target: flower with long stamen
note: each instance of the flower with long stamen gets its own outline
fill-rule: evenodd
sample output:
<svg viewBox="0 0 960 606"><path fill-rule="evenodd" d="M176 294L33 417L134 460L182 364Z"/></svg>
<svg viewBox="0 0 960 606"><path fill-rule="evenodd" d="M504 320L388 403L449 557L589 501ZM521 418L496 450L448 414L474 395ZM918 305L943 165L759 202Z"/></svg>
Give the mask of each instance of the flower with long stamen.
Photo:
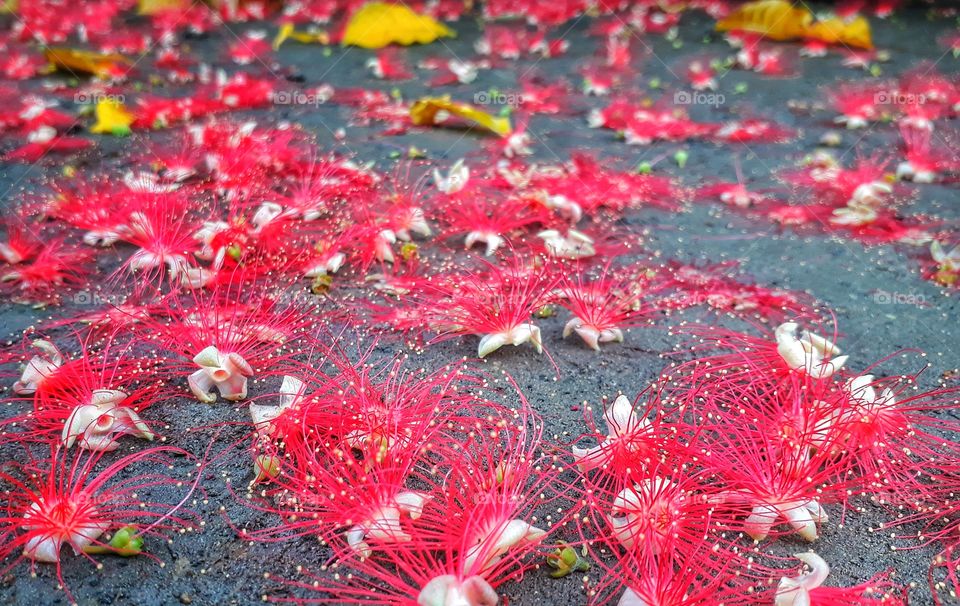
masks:
<svg viewBox="0 0 960 606"><path fill-rule="evenodd" d="M849 497L848 490L858 482L849 472L855 463L850 457L835 457L835 448L842 443L842 436L825 431L819 407L813 405L827 388L795 376L785 382L774 376L745 383L735 374L728 376L711 374L690 382L688 394L676 396L703 411L705 421L695 427L701 433L697 443L706 469L716 476L724 490L710 497L712 502L743 508L749 513L742 523L743 530L756 541L763 540L783 523L804 539L812 542L819 537L819 527L829 519L822 504L845 502Z"/></svg>
<svg viewBox="0 0 960 606"><path fill-rule="evenodd" d="M624 342L623 329L638 324L656 308L642 301L652 290L644 268L618 275L607 265L595 279L577 271L574 275L565 275L557 292L557 303L575 314L564 326L563 338L575 333L594 351L600 351L600 343Z"/></svg>
<svg viewBox="0 0 960 606"><path fill-rule="evenodd" d="M615 400L604 412L604 418L606 425L606 435L601 437L598 445L588 448L573 447L572 452L578 466L584 472L600 467L605 467L628 453L643 451L646 444L645 438L652 438L652 423L638 411L626 396L621 394Z"/></svg>
<svg viewBox="0 0 960 606"><path fill-rule="evenodd" d="M558 282L552 271L542 265L527 266L525 259L515 257L500 264L484 263L485 271L460 275L448 275L439 280L435 279L425 291L417 296L427 310L431 325L439 334L440 340L463 334L472 334L480 337L478 356L482 358L507 345L518 346L529 342L539 353L543 350L540 328L532 322L533 314L548 304L550 292Z"/></svg>
<svg viewBox="0 0 960 606"><path fill-rule="evenodd" d="M248 290L245 284L247 277L241 272L233 275L230 282L214 285L210 291L193 291L168 297L164 302L166 318L152 318L137 327L146 339L159 341L163 348L176 354L169 364L187 371L189 389L200 402L215 402L218 394L228 400L240 400L247 396L248 381L257 372L264 371L292 355L284 348L301 337L308 323L310 307L294 303L283 303L256 288Z"/></svg>
<svg viewBox="0 0 960 606"><path fill-rule="evenodd" d="M19 554L11 567L23 559L30 560L31 571L39 564L55 564L58 580L73 601L61 572L62 547L69 546L73 552L93 561L91 554L103 553L130 556L141 554L144 537L163 536L165 530L190 527L189 521L175 515L185 499L179 503L152 502L149 495L159 489L168 489L184 486L179 480L158 473L131 475L131 471L143 464L169 466L173 455L181 456L188 454L172 447L155 447L131 454L101 465L101 453L51 446L48 455L35 460L31 451L24 449L20 465L5 466L0 472L0 479L6 484L4 513L0 517L0 536L4 537L0 550L0 560Z"/></svg>
<svg viewBox="0 0 960 606"><path fill-rule="evenodd" d="M90 403L76 408L66 420L61 436L63 442L68 449L79 440L79 447L90 450L116 450L120 444L115 440L115 436L129 434L152 442L154 434L133 409L122 404L129 398L127 394L119 390L104 389L93 391Z"/></svg>
<svg viewBox="0 0 960 606"><path fill-rule="evenodd" d="M53 441L58 439L67 449L77 444L80 448L90 450L114 450L120 446L116 439L127 434L152 441L154 434L138 413L160 400L162 385L154 372L154 365L135 356L131 342L120 339L115 332L104 336L94 333L78 337L71 345L80 351L71 359L57 357L55 369L46 371L31 393L33 406L31 411L8 422L21 422L30 434L35 433ZM45 341L53 356L59 356L59 351ZM38 365L35 359L30 365Z"/></svg>

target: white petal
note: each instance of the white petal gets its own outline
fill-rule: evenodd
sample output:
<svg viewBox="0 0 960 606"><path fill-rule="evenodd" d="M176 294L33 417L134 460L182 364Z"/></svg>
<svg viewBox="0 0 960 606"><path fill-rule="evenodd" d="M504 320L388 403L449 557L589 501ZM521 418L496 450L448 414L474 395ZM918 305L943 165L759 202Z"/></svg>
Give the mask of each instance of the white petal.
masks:
<svg viewBox="0 0 960 606"><path fill-rule="evenodd" d="M368 557L372 554L370 546L365 541L365 531L363 527L358 525L351 528L346 534L348 545L358 553L362 557Z"/></svg>
<svg viewBox="0 0 960 606"><path fill-rule="evenodd" d="M831 341L815 333L809 332L805 332L803 338L811 343L818 352L825 357L830 357L841 353L840 349Z"/></svg>
<svg viewBox="0 0 960 606"><path fill-rule="evenodd" d="M631 433L640 425L634 408L631 402L625 395L622 394L617 397L612 405L605 411L604 416L607 427L609 437L619 437L627 433Z"/></svg>
<svg viewBox="0 0 960 606"><path fill-rule="evenodd" d="M62 432L61 437L62 442L67 448L71 448L75 442L77 438L84 434L90 426L94 424L101 415L101 410L95 406L89 405L86 405L75 408L65 422Z"/></svg>
<svg viewBox="0 0 960 606"><path fill-rule="evenodd" d="M754 506L750 516L744 521L744 531L755 540L759 541L766 538L779 516L777 509L771 505L759 504Z"/></svg>
<svg viewBox="0 0 960 606"><path fill-rule="evenodd" d="M193 361L200 366L205 367L218 367L222 365L220 353L216 347L211 345L205 348L200 352L194 356Z"/></svg>
<svg viewBox="0 0 960 606"><path fill-rule="evenodd" d="M830 570L829 566L826 561L817 554L811 551L794 555L799 559L809 566L811 570L797 578L800 584L808 590L812 590L822 586L829 574Z"/></svg>
<svg viewBox="0 0 960 606"><path fill-rule="evenodd" d="M126 407L122 407L115 409L119 419L125 427L124 432L149 441L154 440L154 434L149 427L133 409Z"/></svg>
<svg viewBox="0 0 960 606"><path fill-rule="evenodd" d="M409 491L398 493L394 499L401 511L405 512L413 519L418 519L422 513L422 509L426 502L432 496L417 492Z"/></svg>
<svg viewBox="0 0 960 606"><path fill-rule="evenodd" d="M542 345L540 328L532 324L528 323L519 325L510 331L510 344L517 346L529 342L534 346L538 353L542 353Z"/></svg>
<svg viewBox="0 0 960 606"><path fill-rule="evenodd" d="M92 391L90 404L94 406L101 407L109 406L111 408L117 405L129 396L124 392L119 390L98 389Z"/></svg>
<svg viewBox="0 0 960 606"><path fill-rule="evenodd" d="M616 342L621 343L624 341L624 336L622 331L618 328L610 328L600 331L599 341L602 343Z"/></svg>
<svg viewBox="0 0 960 606"><path fill-rule="evenodd" d="M579 318L575 317L569 320L565 325L562 335L563 338L567 338L571 334L577 329L582 326L582 322Z"/></svg>
<svg viewBox="0 0 960 606"><path fill-rule="evenodd" d="M601 332L595 328L587 326L581 326L575 329L575 331L588 346L595 351L600 351L599 343Z"/></svg>
<svg viewBox="0 0 960 606"><path fill-rule="evenodd" d="M777 349L778 353L790 369L796 370L807 366L807 354L801 342L797 340L787 341L778 342Z"/></svg>
<svg viewBox="0 0 960 606"><path fill-rule="evenodd" d="M292 405L302 394L304 387L303 381L295 377L286 374L283 378L281 386L279 391L280 395L280 407L286 408Z"/></svg>
<svg viewBox="0 0 960 606"><path fill-rule="evenodd" d="M807 372L811 377L819 379L828 378L841 368L847 361L849 357L845 355L843 356L839 356L815 366L808 367Z"/></svg>
<svg viewBox="0 0 960 606"><path fill-rule="evenodd" d="M498 602L498 597L494 589L482 577L472 576L459 583L455 575L443 575L432 579L424 586L418 596L417 601L418 606L495 606Z"/></svg>
<svg viewBox="0 0 960 606"><path fill-rule="evenodd" d="M623 594L617 603L617 606L649 606L647 602L628 587Z"/></svg>
<svg viewBox="0 0 960 606"><path fill-rule="evenodd" d="M497 333L493 334L485 335L481 338L478 348L478 355L481 359L497 350L507 343L507 336L503 333Z"/></svg>
<svg viewBox="0 0 960 606"><path fill-rule="evenodd" d="M59 554L62 543L61 539L48 536L30 538L24 548L23 555L35 561L49 563L57 563L59 560Z"/></svg>
<svg viewBox="0 0 960 606"><path fill-rule="evenodd" d="M214 381L208 375L205 369L201 369L191 374L188 378L188 384L191 391L199 401L207 403L212 403L216 401L216 396L211 393L214 386Z"/></svg>
<svg viewBox="0 0 960 606"><path fill-rule="evenodd" d="M778 508L786 518L792 528L804 539L811 542L816 540L818 536L818 531L817 526L809 509L802 504L794 503L788 503Z"/></svg>

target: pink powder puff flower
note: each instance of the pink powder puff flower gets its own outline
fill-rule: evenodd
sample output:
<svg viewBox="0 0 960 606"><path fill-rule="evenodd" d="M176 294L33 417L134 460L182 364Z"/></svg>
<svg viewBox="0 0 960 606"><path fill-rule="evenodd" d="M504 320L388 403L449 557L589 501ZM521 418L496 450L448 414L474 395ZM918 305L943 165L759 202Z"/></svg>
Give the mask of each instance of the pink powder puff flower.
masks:
<svg viewBox="0 0 960 606"><path fill-rule="evenodd" d="M480 337L477 356L482 358L507 345L518 346L529 342L539 353L543 350L540 328L533 323L532 316L548 302L550 292L558 282L550 270L541 266L528 267L519 256L502 264L485 263L484 271L455 277L448 277L445 286L428 295L432 324L444 339L463 334L472 334Z"/></svg>
<svg viewBox="0 0 960 606"><path fill-rule="evenodd" d="M897 165L896 172L898 179L911 181L915 183L928 184L943 178L948 173L960 170L960 157L949 147L940 145L934 148L931 144L933 133L929 130L901 124L900 131L903 142L905 160Z"/></svg>
<svg viewBox="0 0 960 606"><path fill-rule="evenodd" d="M88 251L80 250L68 245L60 238L55 238L45 242L27 258L19 262L0 269L0 287L13 301L40 306L57 303L62 300L65 291L86 284L85 276L88 270L86 266L92 257Z"/></svg>
<svg viewBox="0 0 960 606"><path fill-rule="evenodd" d="M698 91L713 91L717 89L716 71L713 65L715 59L705 56L698 56L686 61L684 67L684 74L692 89Z"/></svg>
<svg viewBox="0 0 960 606"><path fill-rule="evenodd" d="M464 234L464 245L468 250L479 244L484 245L486 257L492 256L514 235L537 221L537 216L533 214L526 203L515 198L498 199L483 192L475 192L466 190L448 203L438 218L444 225L444 235L449 236Z"/></svg>
<svg viewBox="0 0 960 606"><path fill-rule="evenodd" d="M607 265L597 278L591 279L582 274L564 278L557 292L557 302L575 315L565 325L563 333L564 338L575 332L592 350L600 351L599 343L624 342L622 329L636 324L652 311L652 307L645 304L642 299L652 290L644 268L618 275Z"/></svg>
<svg viewBox="0 0 960 606"><path fill-rule="evenodd" d="M188 455L184 451L169 447L157 447L130 454L101 466L101 453L93 453L50 446L48 458L35 459L30 452L23 457L27 462L0 472L0 478L7 484L5 513L0 519L0 532L5 538L0 550L0 558L7 559L18 551L23 552L6 567L7 572L24 559L30 560L31 571L39 564L55 564L58 581L73 601L62 574L61 552L64 545L69 545L75 553L93 562L92 553L115 554L130 556L140 554L144 539L154 536L165 538L164 530L191 527L191 523L175 515L195 487L195 482L180 503L174 504L150 501L148 496L154 488L183 486L179 480L160 474L130 475L131 469L143 463L169 466L173 455ZM128 535L122 543L115 542L124 532Z"/></svg>
<svg viewBox="0 0 960 606"><path fill-rule="evenodd" d="M304 582L285 582L290 585L334 596L337 603L358 603L371 600L406 606L441 606L450 605L491 606L499 601L496 589L507 580L516 578L537 564L531 556L543 552L548 531L538 526L543 521L555 527L566 523L570 515L559 507L562 496L555 496L558 468L536 455L542 429L521 396L521 409L514 412L500 410L486 421L467 421L463 433L439 447L444 457L457 453L458 464L445 471L445 489L432 491L433 497L425 502L420 518L409 523L411 541L393 542L374 552L370 558L359 558L347 548L335 547L341 558L337 566L355 573L310 577ZM551 506L552 513L541 519L533 513L538 504ZM332 599L317 595L321 601Z"/></svg>
<svg viewBox="0 0 960 606"><path fill-rule="evenodd" d="M257 371L265 371L287 357L281 350L286 344L299 337L306 324L309 308L292 304L282 304L268 294L244 292L245 279L239 272L228 282L216 285L210 292L193 291L185 295L172 295L165 301L167 320L146 322L138 328L151 338L160 340L163 347L190 363L173 364L191 369L188 379L189 390L201 402L214 403L218 393L225 399L234 401L246 398L249 378Z"/></svg>
<svg viewBox="0 0 960 606"><path fill-rule="evenodd" d="M617 396L614 402L606 408L603 415L606 426L606 435L597 435L601 442L597 445L589 448L572 447L572 452L577 465L583 473L598 468L606 468L612 465L614 469L620 469L621 465L625 467L630 464L626 461L618 461L617 458L624 458L635 452L644 451L644 446L653 436L653 424L630 401L627 397L621 394Z"/></svg>
<svg viewBox="0 0 960 606"><path fill-rule="evenodd" d="M865 83L841 83L837 89L828 94L828 99L840 115L834 118L834 122L845 126L849 129L861 129L882 118L882 106L885 99L889 97L889 85L864 84Z"/></svg>

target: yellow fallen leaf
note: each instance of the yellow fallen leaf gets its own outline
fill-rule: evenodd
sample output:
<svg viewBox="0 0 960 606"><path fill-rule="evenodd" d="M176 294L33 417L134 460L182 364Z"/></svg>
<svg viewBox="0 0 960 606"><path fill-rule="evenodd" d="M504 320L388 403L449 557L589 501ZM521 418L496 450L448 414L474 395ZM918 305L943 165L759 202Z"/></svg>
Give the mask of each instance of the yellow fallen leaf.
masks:
<svg viewBox="0 0 960 606"><path fill-rule="evenodd" d="M187 7L187 0L138 0L138 14L143 15L152 15L172 10L183 8Z"/></svg>
<svg viewBox="0 0 960 606"><path fill-rule="evenodd" d="M783 41L806 38L819 40L829 44L842 44L867 49L873 49L869 22L861 15L848 21L834 16L817 22L812 14L807 8L798 8L786 0L758 0L744 5L716 24L716 31L728 31L735 30L752 32L773 40Z"/></svg>
<svg viewBox="0 0 960 606"><path fill-rule="evenodd" d="M366 4L352 15L343 33L342 44L371 49L378 49L393 44L405 45L430 43L442 37L455 37L454 31L427 15L420 15L404 5L379 2L372 2Z"/></svg>
<svg viewBox="0 0 960 606"><path fill-rule="evenodd" d="M132 114L127 111L123 103L112 99L106 99L98 102L95 109L96 122L90 129L90 133L103 134L110 134L116 136L125 136L131 133L131 125L135 118Z"/></svg>
<svg viewBox="0 0 960 606"><path fill-rule="evenodd" d="M448 95L442 97L426 97L418 100L410 107L410 117L413 124L418 125L437 125L443 123L447 115L454 115L481 126L502 137L512 134L512 129L509 119L505 117L497 117L483 111L471 105L452 101Z"/></svg>
<svg viewBox="0 0 960 606"><path fill-rule="evenodd" d="M803 8L795 8L792 3L785 0L761 0L745 4L716 24L716 30L722 32L736 30L756 33L768 38L781 41L802 38L806 31L807 26L812 22L813 16L809 11Z"/></svg>
<svg viewBox="0 0 960 606"><path fill-rule="evenodd" d="M860 15L849 21L834 17L813 23L807 28L806 37L813 38L831 44L841 44L864 49L873 49L870 25L866 18Z"/></svg>
<svg viewBox="0 0 960 606"><path fill-rule="evenodd" d="M281 27L273 41L273 49L277 51L285 40L291 39L301 43L308 44L312 43L325 45L330 43L329 35L325 31L309 32L299 31L295 29L294 25L290 23L284 23Z"/></svg>
<svg viewBox="0 0 960 606"><path fill-rule="evenodd" d="M0 14L14 14L18 11L19 7L19 0L2 0L0 3Z"/></svg>
<svg viewBox="0 0 960 606"><path fill-rule="evenodd" d="M106 54L63 47L48 47L44 52L46 58L54 68L63 70L76 74L90 74L105 80L115 78L124 74L124 67L134 64L131 60L121 54L113 53Z"/></svg>

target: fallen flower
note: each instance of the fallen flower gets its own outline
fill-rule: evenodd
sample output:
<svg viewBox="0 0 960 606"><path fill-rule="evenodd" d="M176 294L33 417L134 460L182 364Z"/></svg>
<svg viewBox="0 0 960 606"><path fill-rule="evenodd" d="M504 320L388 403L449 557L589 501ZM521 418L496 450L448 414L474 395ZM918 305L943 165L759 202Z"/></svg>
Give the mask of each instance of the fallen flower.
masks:
<svg viewBox="0 0 960 606"><path fill-rule="evenodd" d="M247 378L253 375L253 369L243 357L236 353L222 353L212 344L194 356L193 361L201 368L189 376L188 383L191 391L201 402L212 403L216 401L216 397L212 392L216 389L223 398L234 401L244 399L247 394Z"/></svg>
<svg viewBox="0 0 960 606"><path fill-rule="evenodd" d="M119 390L102 389L93 391L90 403L76 408L66 420L61 436L64 445L70 449L79 438L79 446L84 449L110 451L117 449L119 444L114 437L127 434L153 441L154 434L133 409L122 404L129 398L127 394Z"/></svg>
<svg viewBox="0 0 960 606"><path fill-rule="evenodd" d="M628 452L634 450L633 445L639 444L643 437L651 432L652 425L648 419L638 414L633 405L626 396L621 394L615 400L604 412L603 416L606 426L606 434L597 446L586 448L572 447L572 453L576 463L583 472L606 466L616 458L618 449Z"/></svg>

